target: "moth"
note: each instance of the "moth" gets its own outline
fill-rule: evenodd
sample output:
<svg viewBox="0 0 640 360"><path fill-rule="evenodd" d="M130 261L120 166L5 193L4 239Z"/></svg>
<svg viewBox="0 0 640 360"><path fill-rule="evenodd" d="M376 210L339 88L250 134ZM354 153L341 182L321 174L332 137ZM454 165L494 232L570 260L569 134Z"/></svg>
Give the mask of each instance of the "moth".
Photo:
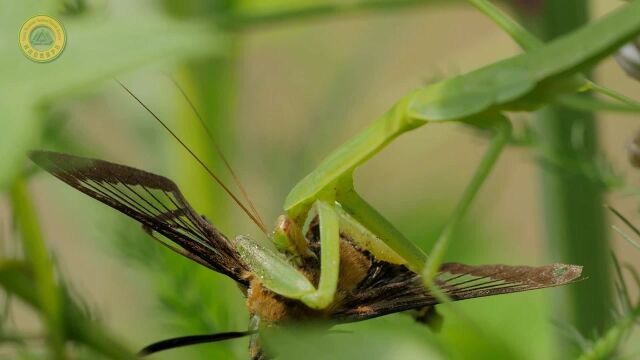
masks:
<svg viewBox="0 0 640 360"><path fill-rule="evenodd" d="M310 213L304 236L297 223L285 215L280 218L272 237L276 241L283 236L304 249L302 256L292 257L268 248L257 250L261 254L269 254L262 259L269 264L252 265L255 258L245 254L258 243L248 241L243 235L232 241L190 206L174 182L165 177L130 167L99 160L46 151L34 151L29 156L40 167L74 188L138 221L144 230L161 244L203 266L227 276L236 282L246 298L246 305L251 315L249 331L193 336L166 340L150 345L140 353L144 355L180 346L228 339L250 335L250 359L267 359L260 345L259 329L289 322L302 322L310 320L326 321L332 324L360 321L408 310L429 308L439 303L425 288L420 275L403 265L379 258L355 238L355 232L343 226L339 239L339 269L336 290L327 306L313 308L300 300L282 295L269 288L267 278L280 276L291 278L281 266L285 262L315 286L319 284L323 252L320 238L322 230L318 213ZM581 276L582 267L573 265L556 264L537 267L497 265L474 266L457 263L446 263L441 267L435 283L453 301L552 287L573 282ZM270 268L274 273L265 273Z"/></svg>
<svg viewBox="0 0 640 360"><path fill-rule="evenodd" d="M138 221L145 232L165 247L235 281L244 295L250 318L248 330L174 338L148 345L139 354L145 355L182 346L250 336L249 354L252 360L264 360L268 358L261 344L260 330L295 322L321 321L331 325L365 320L413 309L416 320L426 322L434 315L433 308L443 297L429 292L421 275L427 258L423 251L399 232L354 190L352 175L354 169L403 132L417 127L410 115L397 107L336 150L292 189L285 202L285 213L277 219L275 229L269 232L239 180L219 149L198 111L179 84L173 81L193 110L241 192L245 202L241 201L158 116L124 85L120 84L197 161L271 241L271 247L246 236L239 236L231 240L189 204L175 183L168 178L138 169L105 161L46 151L34 151L29 156L37 165L74 188ZM440 266L431 284L452 301L553 287L570 283L580 279L582 267L577 265L553 264L539 267L498 265L468 265L457 263L445 263Z"/></svg>

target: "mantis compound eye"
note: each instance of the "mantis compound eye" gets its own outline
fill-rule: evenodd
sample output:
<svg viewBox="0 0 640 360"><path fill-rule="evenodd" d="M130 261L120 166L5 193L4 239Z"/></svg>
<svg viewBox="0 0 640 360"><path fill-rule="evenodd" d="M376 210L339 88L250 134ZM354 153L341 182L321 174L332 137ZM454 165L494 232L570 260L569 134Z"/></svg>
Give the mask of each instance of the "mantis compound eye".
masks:
<svg viewBox="0 0 640 360"><path fill-rule="evenodd" d="M295 222L285 215L282 215L278 217L275 229L272 235L272 240L277 249L282 252L297 256L308 257L313 257L314 255L309 249L306 241L299 226Z"/></svg>
<svg viewBox="0 0 640 360"><path fill-rule="evenodd" d="M618 50L615 56L615 59L620 66L625 72L629 76L639 81L640 81L640 38L638 38L633 41L626 44Z"/></svg>

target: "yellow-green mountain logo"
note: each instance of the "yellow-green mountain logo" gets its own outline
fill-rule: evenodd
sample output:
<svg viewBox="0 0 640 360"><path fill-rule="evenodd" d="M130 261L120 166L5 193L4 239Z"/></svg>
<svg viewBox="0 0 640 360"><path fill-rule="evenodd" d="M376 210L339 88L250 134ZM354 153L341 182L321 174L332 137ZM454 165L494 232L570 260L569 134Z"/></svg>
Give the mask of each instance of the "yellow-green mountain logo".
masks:
<svg viewBox="0 0 640 360"><path fill-rule="evenodd" d="M38 15L29 19L22 25L19 35L19 41L20 47L24 54L31 60L37 62L48 62L57 58L62 52L66 43L66 33L61 23L57 20L49 16L43 15Z"/></svg>

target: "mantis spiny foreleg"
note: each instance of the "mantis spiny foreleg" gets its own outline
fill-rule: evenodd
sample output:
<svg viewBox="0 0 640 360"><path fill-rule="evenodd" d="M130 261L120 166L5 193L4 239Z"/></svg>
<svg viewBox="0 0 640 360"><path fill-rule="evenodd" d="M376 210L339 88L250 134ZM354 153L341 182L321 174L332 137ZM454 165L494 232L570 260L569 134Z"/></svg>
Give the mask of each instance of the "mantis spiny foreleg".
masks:
<svg viewBox="0 0 640 360"><path fill-rule="evenodd" d="M328 306L333 300L338 281L340 258L340 244L339 219L333 203L326 200L317 200L313 206L319 217L320 235L320 272L318 288L314 287L310 280L281 254L266 246L246 236L240 236L236 238L236 247L252 272L266 288L276 293L291 299L298 299L311 308L316 309L322 309Z"/></svg>

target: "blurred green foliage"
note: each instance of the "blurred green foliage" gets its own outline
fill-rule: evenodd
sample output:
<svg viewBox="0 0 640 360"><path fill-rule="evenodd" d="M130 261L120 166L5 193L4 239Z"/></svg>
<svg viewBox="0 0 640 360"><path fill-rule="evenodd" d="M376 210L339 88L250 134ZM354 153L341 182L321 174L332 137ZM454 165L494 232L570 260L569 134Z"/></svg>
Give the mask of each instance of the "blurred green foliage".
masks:
<svg viewBox="0 0 640 360"><path fill-rule="evenodd" d="M149 168L160 168L180 185L188 199L228 235L249 231L249 225L199 168L170 138L154 127L144 112L119 93L111 101L127 120L118 124L135 144L122 144L118 137L105 144L92 144L74 131L71 110L75 104L109 95L112 76L124 80L149 105L170 121L179 134L216 172L223 169L210 141L194 119L193 113L163 73L171 73L193 100L224 151L240 169L256 163L247 158L256 152L267 161L264 183L273 184L273 198L281 200L293 184L313 168L319 157L336 144L330 133L340 132L343 119L351 116L350 95L364 93L371 85L377 59L373 54L390 38L388 29L378 30L372 38L357 42L336 70L323 95L313 99L307 126L302 125L295 147L273 144L261 148L243 143L245 134L238 121L239 88L243 78L238 69L243 59L244 31L259 31L264 26L351 13L384 16L394 9L436 4L442 1L380 0L340 3L273 1L127 1L4 1L0 15L0 153L0 186L11 198L11 211L24 256L0 260L0 284L6 292L41 315L42 326L37 329L47 341L44 347L31 346L33 342L2 323L0 341L17 350L9 354L21 358L129 358L130 351L156 339L189 334L246 329L248 318L241 293L231 281L170 252L149 240L135 223L85 200L66 205L69 213L85 211L97 216L110 255L140 271L141 288L151 291L157 303L143 312L150 334L136 334L120 329L110 329L81 305L82 294L74 295L46 244L26 181L36 173L24 157L28 149L44 147L102 157L121 146L144 153L131 155ZM549 358L553 353L549 304L543 291L467 302L444 309L444 328L437 334L402 314L336 327L334 332L300 329L267 335L267 344L284 358L523 359ZM481 71L473 87L464 87L466 76L456 77L432 88L459 101L463 113L504 105L504 99L535 100L536 105L545 104L557 90L546 77L529 79L518 71L503 72L499 64ZM562 64L552 75L569 78L639 32L640 23L627 16L625 22L616 22L569 43L506 63L545 70L550 63ZM509 244L479 211L455 233L446 259L473 263L532 262L529 258L512 259ZM62 18L70 43L59 59L44 66L26 61L14 41L22 21L41 12ZM410 239L416 239L427 253L444 227L456 194L433 201L419 199L391 216ZM245 339L176 350L156 358L247 358ZM605 358L616 351L632 317L622 317L585 353L584 358ZM557 99L579 107L637 112L636 104L606 104L578 98ZM608 169L591 159L574 167L579 174L609 179ZM562 157L547 155L535 136L529 147L542 153L543 160L565 164ZM279 202L259 208L272 219L281 207ZM504 93L492 93L500 79L509 82ZM121 341L120 331L128 335L126 345ZM589 47L585 39L592 40L599 48ZM144 67L143 75L129 73Z"/></svg>

